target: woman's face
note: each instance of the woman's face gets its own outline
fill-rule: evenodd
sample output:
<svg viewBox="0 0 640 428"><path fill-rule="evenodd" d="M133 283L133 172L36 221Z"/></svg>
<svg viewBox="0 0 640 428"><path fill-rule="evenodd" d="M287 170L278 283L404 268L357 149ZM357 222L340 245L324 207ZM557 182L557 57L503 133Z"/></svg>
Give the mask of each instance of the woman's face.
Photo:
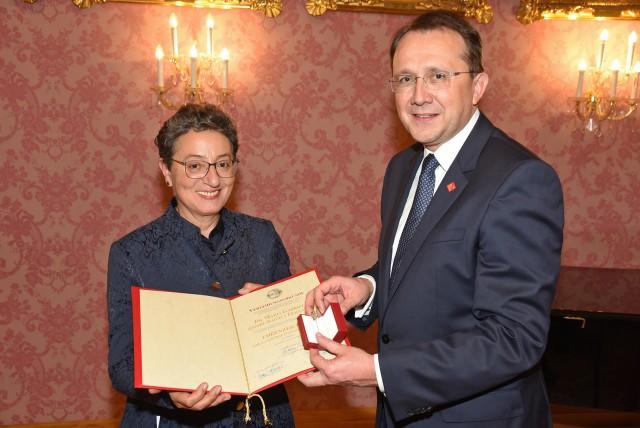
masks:
<svg viewBox="0 0 640 428"><path fill-rule="evenodd" d="M203 233L208 232L217 224L220 212L230 198L234 183L235 177L221 178L217 174L215 166L211 165L205 177L196 179L186 176L185 166L175 161L183 162L195 160L205 161L211 164L225 160L231 162L233 159L232 146L229 140L221 133L209 130L200 132L190 131L177 139L174 146L173 162L170 170L161 159L159 165L166 181L173 189L177 202L177 210L182 217L199 227Z"/></svg>

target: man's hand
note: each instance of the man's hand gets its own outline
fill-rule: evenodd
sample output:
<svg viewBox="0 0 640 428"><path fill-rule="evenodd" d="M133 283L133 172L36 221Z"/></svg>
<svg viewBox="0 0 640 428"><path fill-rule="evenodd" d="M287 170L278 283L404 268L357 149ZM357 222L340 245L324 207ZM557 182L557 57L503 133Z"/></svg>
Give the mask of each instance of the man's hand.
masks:
<svg viewBox="0 0 640 428"><path fill-rule="evenodd" d="M216 406L230 399L231 395L227 393L221 393L222 388L218 385L207 391L208 386L207 383L201 383L194 392L170 391L168 394L174 404L177 408L195 410L197 411ZM155 389L149 389L149 394L156 394L161 392L161 390Z"/></svg>
<svg viewBox="0 0 640 428"><path fill-rule="evenodd" d="M310 360L317 371L308 373L298 376L298 380L306 386L311 387L330 385L371 386L377 386L373 356L361 349L344 345L331 340L318 333L316 336L319 346L323 349L335 355L335 359L325 359L317 349L310 349Z"/></svg>
<svg viewBox="0 0 640 428"><path fill-rule="evenodd" d="M373 286L369 280L362 278L358 278L334 276L323 282L307 293L305 304L305 313L310 316L316 307L322 315L330 303L336 302L340 304L341 309L344 315L351 309L365 304L373 292Z"/></svg>

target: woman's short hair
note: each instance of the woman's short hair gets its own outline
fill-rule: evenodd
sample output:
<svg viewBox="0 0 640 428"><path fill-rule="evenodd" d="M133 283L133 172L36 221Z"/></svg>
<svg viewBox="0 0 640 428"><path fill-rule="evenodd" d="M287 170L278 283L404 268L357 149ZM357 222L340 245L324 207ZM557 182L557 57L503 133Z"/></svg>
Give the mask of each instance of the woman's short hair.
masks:
<svg viewBox="0 0 640 428"><path fill-rule="evenodd" d="M178 109L175 114L165 121L158 133L155 139L155 143L158 148L159 156L170 170L172 164L172 160L175 150L175 143L178 138L191 131L197 132L208 131L217 131L226 137L231 144L233 159L236 159L238 148L238 140L236 128L231 118L215 105L206 103L208 104L185 104Z"/></svg>

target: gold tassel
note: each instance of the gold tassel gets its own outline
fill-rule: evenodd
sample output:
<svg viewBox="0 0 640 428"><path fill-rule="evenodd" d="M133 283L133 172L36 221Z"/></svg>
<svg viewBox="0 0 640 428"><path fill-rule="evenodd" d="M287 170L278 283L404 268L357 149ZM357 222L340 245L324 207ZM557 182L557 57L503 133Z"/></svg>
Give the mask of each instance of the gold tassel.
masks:
<svg viewBox="0 0 640 428"><path fill-rule="evenodd" d="M262 412L264 424L270 427L272 424L266 413L266 406L264 401L262 397L258 394L251 394L246 397L245 402L245 407L246 411L245 418L245 424L247 424L251 421L250 410L250 399L254 397L258 397L262 404Z"/></svg>

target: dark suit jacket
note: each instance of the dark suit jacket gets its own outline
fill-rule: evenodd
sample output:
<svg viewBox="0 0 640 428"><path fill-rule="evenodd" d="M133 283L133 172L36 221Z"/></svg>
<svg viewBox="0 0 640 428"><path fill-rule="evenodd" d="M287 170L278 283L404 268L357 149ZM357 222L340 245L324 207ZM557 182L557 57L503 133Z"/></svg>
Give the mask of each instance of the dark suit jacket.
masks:
<svg viewBox="0 0 640 428"><path fill-rule="evenodd" d="M120 427L156 428L156 414L161 416L160 428L199 427L214 428L246 426L254 428L264 426L259 402L253 400L252 418L254 422L246 425L244 421L245 411L236 407L245 397L235 398L205 411L177 410L166 393L151 395L145 390L133 388L133 341L132 337L131 286L136 285L158 289L224 297L233 297L246 281L265 284L290 276L289 259L284 247L271 222L226 210L221 211L222 233L211 239L203 238L198 228L181 217L171 205L160 218L130 233L113 244L109 255L108 274L109 346L109 372L114 388L128 397ZM284 386L280 385L260 393L266 403L268 414L275 426L291 427L295 425ZM211 287L216 283L221 284L220 288Z"/></svg>
<svg viewBox="0 0 640 428"><path fill-rule="evenodd" d="M563 222L563 203L560 181L552 168L491 124L482 114L438 188L398 268L396 284L392 289L389 283L392 244L409 188L423 154L423 145L416 144L396 155L390 162L385 175L381 204L382 226L377 264L367 272L376 279L377 286L373 309L366 318L350 320L363 328L378 319L379 363L386 396L378 400L378 426L444 427L529 427L542 428L551 426L547 397L538 364L545 349L551 304L559 271Z"/></svg>

